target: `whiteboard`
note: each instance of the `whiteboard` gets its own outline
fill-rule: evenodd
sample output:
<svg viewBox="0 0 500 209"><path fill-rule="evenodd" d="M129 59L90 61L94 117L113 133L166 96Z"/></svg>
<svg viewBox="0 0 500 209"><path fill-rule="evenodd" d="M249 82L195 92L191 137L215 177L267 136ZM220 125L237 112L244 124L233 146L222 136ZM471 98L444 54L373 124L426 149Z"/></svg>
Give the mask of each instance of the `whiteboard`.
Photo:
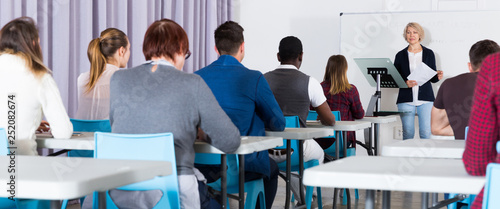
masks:
<svg viewBox="0 0 500 209"><path fill-rule="evenodd" d="M500 44L500 28L493 23L500 18L500 11L443 11L441 12L387 12L365 13L342 13L340 19L340 52L347 58L349 66L348 75L349 82L357 86L360 93L362 103L367 105L371 96L376 90L370 86L353 60L353 58L388 58L393 62L396 53L408 45L403 36L404 27L410 22L417 22L424 28L425 36L421 43L435 52L437 69L444 71L444 78L439 82L433 85L435 96L442 81L447 78L468 72L467 64L469 60L468 53L471 46L479 40L490 39ZM397 110L396 103L398 89L382 89L382 97L381 110Z"/></svg>

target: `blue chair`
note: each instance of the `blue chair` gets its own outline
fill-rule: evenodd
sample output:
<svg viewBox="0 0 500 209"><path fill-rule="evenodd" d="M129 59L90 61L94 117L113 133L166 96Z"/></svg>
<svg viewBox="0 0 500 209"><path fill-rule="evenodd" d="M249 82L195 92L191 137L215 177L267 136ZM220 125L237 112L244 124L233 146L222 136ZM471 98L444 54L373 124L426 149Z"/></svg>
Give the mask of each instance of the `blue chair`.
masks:
<svg viewBox="0 0 500 209"><path fill-rule="evenodd" d="M262 199L260 202L260 208L266 208L265 199L265 195L263 179L259 179L253 180L244 183L244 190L247 194L245 200L245 208L256 208L258 198ZM238 156L234 154L227 154L226 157L227 167L226 190L228 194L239 194L239 163ZM195 164L212 165L221 165L221 155L215 154L196 153L195 158ZM222 188L221 183L221 179L218 180L207 185L220 192ZM229 203L229 195L226 201L226 205L228 209L230 208Z"/></svg>
<svg viewBox="0 0 500 209"><path fill-rule="evenodd" d="M291 171L299 171L299 151L298 153L299 147L299 140L291 140L291 148L294 150L291 156ZM285 116L286 122L286 127L291 128L299 128L300 126L299 116ZM307 208L311 208L313 192L314 187L306 186L306 190L305 199ZM319 160L311 160L304 163L304 169L305 169L319 165ZM317 186L317 195L318 205L319 209L322 209L321 188ZM279 170L286 171L286 161L278 163ZM286 141L284 138L283 143L285 145L276 148L280 149L286 149ZM294 199L292 196L292 202Z"/></svg>
<svg viewBox="0 0 500 209"><path fill-rule="evenodd" d="M73 125L73 128L74 132L111 132L111 128L110 121L108 120L88 120L74 119L70 119ZM89 150L73 150L68 152L68 157L92 157L94 156L93 151Z"/></svg>
<svg viewBox="0 0 500 209"><path fill-rule="evenodd" d="M167 176L159 177L146 181L132 184L117 188L121 190L131 190L138 191L151 190L161 190L163 195L159 202L153 207L157 209L171 208L176 209L180 207L178 184L174 145L174 139L172 133L148 134L120 134L95 132L95 148L94 157L104 159L148 160L169 161L172 163L172 174ZM117 208L113 201L109 195L109 190L106 193L106 200L107 208ZM94 191L94 209L97 205L97 195Z"/></svg>
<svg viewBox="0 0 500 209"><path fill-rule="evenodd" d="M339 147L340 157L344 157L344 140L340 140L336 140L331 146L324 150L325 153L331 156L336 156L336 147L335 142L339 141ZM318 118L318 114L316 111L310 110L308 115L307 120L315 120ZM348 148L345 153L346 153L346 156L355 156L356 152L355 148ZM337 121L341 121L341 116L340 111L332 111L332 113L335 117L336 122ZM342 206L347 204L347 198L346 191L344 188L344 194L342 202ZM344 134L340 131L335 131L335 135L338 139L342 139ZM359 196L358 189L355 189L355 199L359 199ZM328 136L330 137L323 137L326 138L333 138L333 136Z"/></svg>
<svg viewBox="0 0 500 209"><path fill-rule="evenodd" d="M500 196L500 164L498 163L489 163L487 167L486 176L486 182L484 190L484 194L482 206L483 209L494 208L500 208L500 199L497 198ZM497 147L496 145L497 153L500 153L500 142L497 142Z"/></svg>
<svg viewBox="0 0 500 209"><path fill-rule="evenodd" d="M111 132L111 128L110 121L108 120L94 120L72 119L71 117L70 121L72 122L74 132ZM87 157L91 158L94 156L94 152L91 150L72 150L67 152L68 156L69 157ZM64 200L62 203L62 207L63 209L67 207L68 201L69 200ZM81 197L80 200L81 205L82 205L85 198L86 197Z"/></svg>
<svg viewBox="0 0 500 209"><path fill-rule="evenodd" d="M46 208L50 208L50 201L45 200L23 199L19 199L15 198L14 201L11 200L7 198L0 198L0 209L14 209L18 208L22 209L26 208L27 209ZM8 154L9 154L8 143L6 132L4 128L0 128L0 156L4 156Z"/></svg>
<svg viewBox="0 0 500 209"><path fill-rule="evenodd" d="M331 145L331 146L324 150L326 154L333 156L335 156L335 143ZM311 110L308 115L307 120L316 120L318 116L317 112ZM340 157L344 157L344 153L343 149L344 145L343 146L344 141L339 139ZM335 117L336 122L337 121L341 121L341 118L340 111L332 111L332 113ZM346 156L354 156L356 152L357 151L353 148L348 148L346 154L347 152ZM336 131L335 135L337 136L335 137L342 139L344 134L340 131ZM328 136L330 137L323 137L326 138L333 138L333 136Z"/></svg>

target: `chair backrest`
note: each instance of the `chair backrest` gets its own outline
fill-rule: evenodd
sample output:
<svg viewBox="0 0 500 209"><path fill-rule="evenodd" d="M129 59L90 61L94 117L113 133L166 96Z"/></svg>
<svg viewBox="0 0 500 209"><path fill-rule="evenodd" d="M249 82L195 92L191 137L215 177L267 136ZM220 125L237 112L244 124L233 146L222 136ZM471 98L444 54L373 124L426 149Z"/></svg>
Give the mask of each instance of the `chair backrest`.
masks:
<svg viewBox="0 0 500 209"><path fill-rule="evenodd" d="M500 208L500 199L498 198L500 195L500 164L496 163L489 163L487 167L486 176L486 183L484 189L484 195L482 207L483 209L494 208ZM497 142L497 154L500 150L500 142Z"/></svg>
<svg viewBox="0 0 500 209"><path fill-rule="evenodd" d="M226 184L227 188L234 187L238 187L239 185L239 164L238 155L234 154L226 154L227 171L226 172ZM210 165L220 165L221 163L221 155L219 154L197 153L196 154L195 159L195 163L197 164ZM214 182L209 184L210 185L214 185L218 187L221 187L221 179L219 178L218 180Z"/></svg>
<svg viewBox="0 0 500 209"><path fill-rule="evenodd" d="M95 132L95 147L94 158L113 159L146 160L171 161L173 167L171 175L160 177L150 180L120 187L121 190L152 190L157 189L162 190L163 196L154 208L180 208L179 201L179 195L177 174L175 152L174 139L172 133L148 134L120 134Z"/></svg>
<svg viewBox="0 0 500 209"><path fill-rule="evenodd" d="M74 119L70 119L73 125L73 130L76 132L111 132L111 128L110 121L108 120L90 120ZM72 150L68 152L68 157L93 157L94 155L92 150Z"/></svg>
<svg viewBox="0 0 500 209"><path fill-rule="evenodd" d="M79 132L98 132L96 131L103 132L111 132L111 128L110 121L108 120L90 120L74 119L70 119L73 125L73 130Z"/></svg>
<svg viewBox="0 0 500 209"><path fill-rule="evenodd" d="M9 153L8 146L8 142L6 132L4 128L0 128L0 156L3 156L8 154Z"/></svg>
<svg viewBox="0 0 500 209"><path fill-rule="evenodd" d="M299 165L299 158L298 145L299 141L297 140L292 140L291 143L291 149L293 149L294 150L291 156L291 164L292 166L297 165ZM285 116L285 119L286 123L285 127L290 128L300 128L300 121L298 116ZM280 149L284 149L286 148L287 140L283 138L283 146L278 147L276 147ZM282 167L286 165L286 161L278 163L278 166Z"/></svg>
<svg viewBox="0 0 500 209"><path fill-rule="evenodd" d="M316 120L318 116L317 112L312 110L310 111L309 112L309 116L308 114L307 120ZM325 152L326 153L330 155L335 154L335 146L333 145L324 150ZM335 121L341 121L341 116L340 111L332 111L332 113L335 117ZM339 131L335 134L338 138L342 138L343 136L341 131ZM340 141L339 147L341 148L339 149L343 149L343 140L338 140L336 141ZM330 137L326 137L324 138L328 138Z"/></svg>

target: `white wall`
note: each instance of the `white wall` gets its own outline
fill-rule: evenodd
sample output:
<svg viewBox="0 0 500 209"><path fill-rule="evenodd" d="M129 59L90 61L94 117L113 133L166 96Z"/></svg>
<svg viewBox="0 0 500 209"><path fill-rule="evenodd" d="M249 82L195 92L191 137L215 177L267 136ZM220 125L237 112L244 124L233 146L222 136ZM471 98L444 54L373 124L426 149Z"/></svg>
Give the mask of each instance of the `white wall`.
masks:
<svg viewBox="0 0 500 209"><path fill-rule="evenodd" d="M324 71L328 57L339 52L340 35L339 30L340 12L412 11L461 10L491 10L496 9L500 10L500 1L492 0L308 0L233 0L234 14L232 18L244 27L246 54L243 64L249 68L266 72L274 69L279 64L276 57L279 41L284 37L290 35L296 36L302 40L304 47L304 57L302 66L300 70L322 82ZM393 126L400 126L400 121L396 123L382 126L381 136L387 138L393 138ZM357 85L359 92L374 92L373 87L362 85ZM350 82L356 85L356 80L365 78L350 78ZM363 104L365 108L367 104Z"/></svg>

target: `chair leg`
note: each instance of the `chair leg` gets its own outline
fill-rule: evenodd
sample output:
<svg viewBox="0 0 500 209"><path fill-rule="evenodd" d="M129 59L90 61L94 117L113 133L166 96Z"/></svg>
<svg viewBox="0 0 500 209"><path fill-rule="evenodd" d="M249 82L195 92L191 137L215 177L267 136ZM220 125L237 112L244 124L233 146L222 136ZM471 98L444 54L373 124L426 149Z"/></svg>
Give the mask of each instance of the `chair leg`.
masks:
<svg viewBox="0 0 500 209"><path fill-rule="evenodd" d="M332 209L336 209L337 207L336 203L337 205L338 190L337 188L334 188L333 201Z"/></svg>
<svg viewBox="0 0 500 209"><path fill-rule="evenodd" d="M313 195L314 187L308 186L306 188L306 195L305 200L307 208L311 208L312 200Z"/></svg>
<svg viewBox="0 0 500 209"><path fill-rule="evenodd" d="M259 180L255 180L250 182L246 182L245 185L245 190L247 194L246 198L245 199L245 208L256 208L256 204L258 199L260 200L260 208L266 208L265 194L263 181L264 180L260 179ZM228 205L227 203L228 207L229 209L229 203Z"/></svg>
<svg viewBox="0 0 500 209"><path fill-rule="evenodd" d="M62 202L61 209L66 209L67 208L68 200L63 200Z"/></svg>
<svg viewBox="0 0 500 209"><path fill-rule="evenodd" d="M322 198L321 191L321 187L317 187L317 199L318 209L322 209Z"/></svg>

